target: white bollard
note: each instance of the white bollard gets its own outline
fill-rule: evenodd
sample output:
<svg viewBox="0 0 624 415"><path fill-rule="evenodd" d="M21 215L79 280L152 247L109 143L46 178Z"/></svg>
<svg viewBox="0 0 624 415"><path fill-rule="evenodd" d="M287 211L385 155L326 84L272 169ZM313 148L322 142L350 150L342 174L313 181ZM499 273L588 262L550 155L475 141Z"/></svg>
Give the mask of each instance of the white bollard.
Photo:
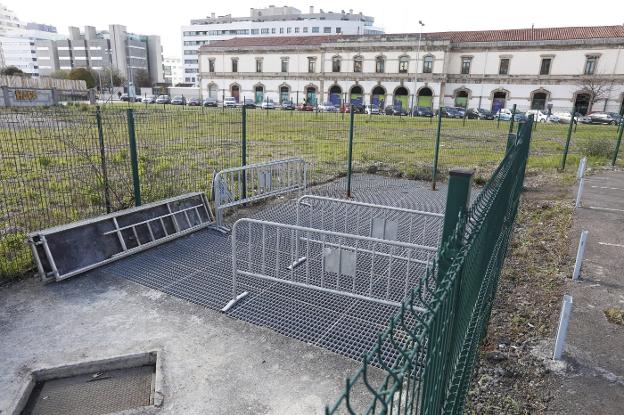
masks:
<svg viewBox="0 0 624 415"><path fill-rule="evenodd" d="M576 208L581 207L581 203L584 187L585 182L585 178L583 177L581 177L579 184L575 205Z"/></svg>
<svg viewBox="0 0 624 415"><path fill-rule="evenodd" d="M588 235L588 231L583 229L580 239L577 251L576 260L572 276L572 280L578 280L580 273L584 256L586 243Z"/></svg>
<svg viewBox="0 0 624 415"><path fill-rule="evenodd" d="M562 306L557 334L555 344L553 355L553 360L561 360L561 358L565 344L566 336L567 336L568 324L572 306L573 300L571 295L564 295Z"/></svg>
<svg viewBox="0 0 624 415"><path fill-rule="evenodd" d="M577 179L580 179L584 177L585 170L586 168L587 158L585 157L583 157L580 162L579 165L577 172Z"/></svg>

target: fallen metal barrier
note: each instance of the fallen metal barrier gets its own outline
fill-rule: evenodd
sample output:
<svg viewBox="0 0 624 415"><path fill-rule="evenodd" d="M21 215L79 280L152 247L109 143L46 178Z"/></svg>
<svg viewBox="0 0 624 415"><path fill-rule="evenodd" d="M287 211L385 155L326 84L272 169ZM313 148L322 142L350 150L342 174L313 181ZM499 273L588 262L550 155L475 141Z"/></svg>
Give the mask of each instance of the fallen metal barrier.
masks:
<svg viewBox="0 0 624 415"><path fill-rule="evenodd" d="M306 165L304 160L300 158L287 159L247 165L223 170L214 175L214 193L217 227L223 230L223 211L236 206L292 192L302 192L306 190L307 178Z"/></svg>
<svg viewBox="0 0 624 415"><path fill-rule="evenodd" d="M405 296L426 274L426 269L436 254L438 248L409 243L306 227L244 218L237 221L232 228L232 246L233 286L232 299L221 311L227 311L235 305L237 301L246 296L247 292L238 293L238 278L255 278L398 307Z"/></svg>
<svg viewBox="0 0 624 415"><path fill-rule="evenodd" d="M204 193L190 193L184 195L89 219L30 233L28 237L40 277L44 281L59 281L85 272L140 251L144 250L214 224L214 216Z"/></svg>

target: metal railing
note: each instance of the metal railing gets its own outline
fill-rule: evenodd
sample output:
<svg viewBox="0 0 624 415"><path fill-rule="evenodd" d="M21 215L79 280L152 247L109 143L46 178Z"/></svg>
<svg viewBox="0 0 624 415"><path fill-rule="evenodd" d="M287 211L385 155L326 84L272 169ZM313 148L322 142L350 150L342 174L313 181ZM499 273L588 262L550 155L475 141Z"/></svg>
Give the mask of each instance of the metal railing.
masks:
<svg viewBox="0 0 624 415"><path fill-rule="evenodd" d="M373 204L345 199L339 199L313 195L304 195L297 200L296 213L296 225L371 237L379 239L393 240L422 245L430 246L435 248L439 246L442 227L443 214L391 206Z"/></svg>
<svg viewBox="0 0 624 415"><path fill-rule="evenodd" d="M233 286L232 299L222 311L227 311L240 299L247 294L238 291L238 279L242 277L256 278L398 307L405 296L425 274L426 269L438 248L364 236L246 218L237 221L232 228L232 248Z"/></svg>
<svg viewBox="0 0 624 415"><path fill-rule="evenodd" d="M252 202L293 192L303 192L306 188L307 177L305 161L299 157L247 165L222 170L215 175L214 182L214 197L217 227L223 228L223 213L226 209Z"/></svg>

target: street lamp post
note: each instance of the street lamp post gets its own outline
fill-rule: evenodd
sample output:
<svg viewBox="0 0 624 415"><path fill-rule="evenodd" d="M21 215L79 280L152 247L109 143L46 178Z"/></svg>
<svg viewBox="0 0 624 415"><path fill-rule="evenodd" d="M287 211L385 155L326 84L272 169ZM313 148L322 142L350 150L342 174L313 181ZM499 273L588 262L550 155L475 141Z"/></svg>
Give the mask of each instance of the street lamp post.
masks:
<svg viewBox="0 0 624 415"><path fill-rule="evenodd" d="M417 49L416 61L414 79L414 89L412 105L412 117L414 113L414 108L418 106L417 97L417 77L419 65L419 59L421 43L422 33L423 27L426 25L419 19L418 23L420 26L419 36L418 40Z"/></svg>

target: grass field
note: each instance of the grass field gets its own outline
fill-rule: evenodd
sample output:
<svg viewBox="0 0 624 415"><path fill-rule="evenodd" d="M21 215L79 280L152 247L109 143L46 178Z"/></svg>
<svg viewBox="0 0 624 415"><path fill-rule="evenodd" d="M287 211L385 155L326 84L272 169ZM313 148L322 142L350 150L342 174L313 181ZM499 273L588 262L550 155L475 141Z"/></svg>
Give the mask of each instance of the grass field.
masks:
<svg viewBox="0 0 624 415"><path fill-rule="evenodd" d="M30 254L24 240L27 232L104 213L107 209L116 210L134 205L128 138L128 124L125 106L114 105L102 109L100 135L94 107L84 107L63 109L7 110L0 112L0 272L3 279L19 275L32 266ZM135 125L142 199L147 202L191 191L210 191L214 171L241 164L243 127L241 110L234 109L160 107L135 104ZM246 126L248 163L295 156L303 157L309 164L311 182L322 182L346 174L349 130L349 114L248 110ZM352 163L354 170L431 180L437 124L437 119L402 117L355 115ZM503 157L509 128L509 122L444 119L441 127L438 180L444 180L448 169L455 167L476 168L477 182L484 182ZM614 150L617 126L579 125L573 134L568 159L568 170L573 171L582 155L589 155L591 165L607 164ZM559 166L563 152L568 125L538 124L533 134L529 169L553 170Z"/></svg>

